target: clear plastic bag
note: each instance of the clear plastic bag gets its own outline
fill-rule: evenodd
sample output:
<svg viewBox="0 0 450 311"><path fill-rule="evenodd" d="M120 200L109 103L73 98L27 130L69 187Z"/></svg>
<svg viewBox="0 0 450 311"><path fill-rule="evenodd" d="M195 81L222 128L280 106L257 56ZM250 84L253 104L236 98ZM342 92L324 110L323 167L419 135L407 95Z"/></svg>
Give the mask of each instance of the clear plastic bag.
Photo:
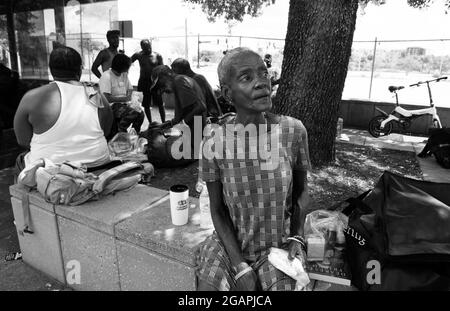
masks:
<svg viewBox="0 0 450 311"><path fill-rule="evenodd" d="M119 132L112 138L108 144L108 146L110 150L112 156L118 157L131 153L133 150L133 145L132 141L131 136L129 133L123 132Z"/></svg>
<svg viewBox="0 0 450 311"><path fill-rule="evenodd" d="M327 253L328 250L334 248L336 244L344 246L345 242L344 230L347 226L348 222L348 217L338 211L316 210L306 216L306 219L304 227L304 232L307 245L307 261L325 261L332 255Z"/></svg>

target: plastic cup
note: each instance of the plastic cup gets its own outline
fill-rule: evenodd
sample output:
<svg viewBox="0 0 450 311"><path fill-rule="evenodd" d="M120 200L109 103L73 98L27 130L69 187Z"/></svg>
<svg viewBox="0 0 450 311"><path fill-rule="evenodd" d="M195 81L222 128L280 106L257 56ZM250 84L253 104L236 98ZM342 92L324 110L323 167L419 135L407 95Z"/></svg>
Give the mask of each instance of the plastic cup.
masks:
<svg viewBox="0 0 450 311"><path fill-rule="evenodd" d="M170 189L170 204L172 223L177 226L185 225L188 221L189 208L189 188L185 185L173 185Z"/></svg>

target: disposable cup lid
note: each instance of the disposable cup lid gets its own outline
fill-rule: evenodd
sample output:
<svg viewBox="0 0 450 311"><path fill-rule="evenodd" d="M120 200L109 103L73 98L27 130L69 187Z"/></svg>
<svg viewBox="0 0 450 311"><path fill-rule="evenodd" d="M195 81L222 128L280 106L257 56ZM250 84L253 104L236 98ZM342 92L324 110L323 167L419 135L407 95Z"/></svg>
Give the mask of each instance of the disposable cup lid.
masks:
<svg viewBox="0 0 450 311"><path fill-rule="evenodd" d="M178 184L180 185L174 185L170 187L170 191L172 192L176 192L179 193L184 192L188 190L188 187L186 185L182 185Z"/></svg>

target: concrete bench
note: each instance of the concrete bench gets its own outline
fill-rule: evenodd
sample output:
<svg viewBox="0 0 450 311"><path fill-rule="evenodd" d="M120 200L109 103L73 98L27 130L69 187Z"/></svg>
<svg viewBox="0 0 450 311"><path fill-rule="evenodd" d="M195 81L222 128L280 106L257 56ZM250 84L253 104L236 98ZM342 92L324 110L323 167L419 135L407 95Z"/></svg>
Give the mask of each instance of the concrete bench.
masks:
<svg viewBox="0 0 450 311"><path fill-rule="evenodd" d="M76 290L195 290L195 280L193 256L195 248L212 231L200 229L198 223L198 200L191 198L191 202L196 207L190 209L190 220L187 225L178 227L171 224L168 191L146 186L139 185L129 191L123 192L78 206L65 206L49 204L36 191L29 193L31 222L34 230L33 234L23 233L23 217L22 200L25 190L16 184L9 188L23 258L26 263ZM73 283L68 276L78 264L80 282Z"/></svg>

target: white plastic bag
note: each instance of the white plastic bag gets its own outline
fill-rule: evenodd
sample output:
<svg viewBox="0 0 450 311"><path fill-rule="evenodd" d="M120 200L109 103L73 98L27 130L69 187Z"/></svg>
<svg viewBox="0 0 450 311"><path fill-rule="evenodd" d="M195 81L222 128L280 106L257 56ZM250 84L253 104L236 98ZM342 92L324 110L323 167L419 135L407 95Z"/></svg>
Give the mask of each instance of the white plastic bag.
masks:
<svg viewBox="0 0 450 311"><path fill-rule="evenodd" d="M298 291L302 290L309 284L310 280L308 275L304 268L302 263L300 259L296 257L291 261L288 257L288 251L277 248L272 247L268 256L269 262L276 268L297 281L296 286L296 290Z"/></svg>
<svg viewBox="0 0 450 311"><path fill-rule="evenodd" d="M131 102L128 103L129 107L138 112L141 112L142 110L143 93L141 92L133 91L131 97Z"/></svg>

